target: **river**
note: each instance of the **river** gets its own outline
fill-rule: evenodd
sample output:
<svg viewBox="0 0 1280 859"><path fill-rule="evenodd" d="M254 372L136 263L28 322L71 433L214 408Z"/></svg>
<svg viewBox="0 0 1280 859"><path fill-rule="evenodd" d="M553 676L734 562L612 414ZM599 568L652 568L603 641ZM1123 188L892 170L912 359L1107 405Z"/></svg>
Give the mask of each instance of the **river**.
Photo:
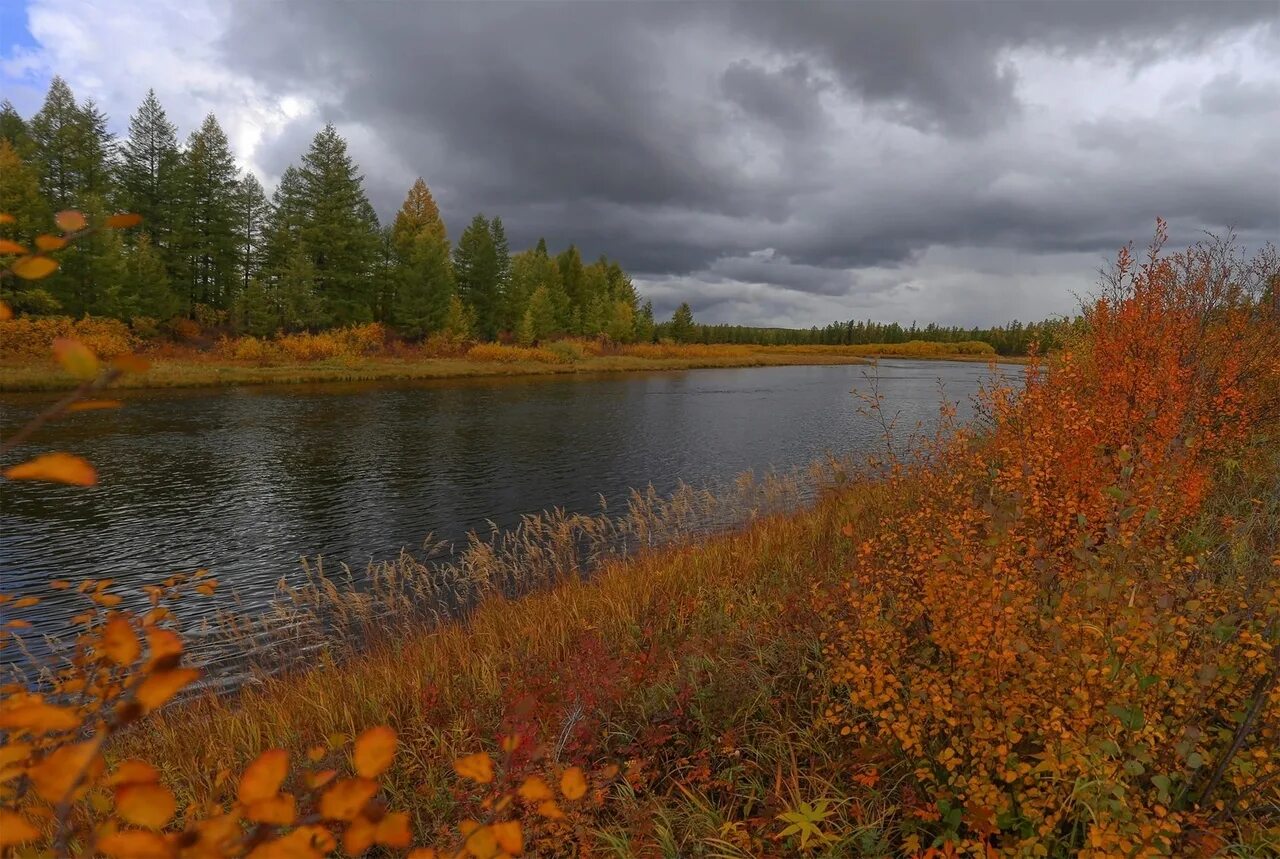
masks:
<svg viewBox="0 0 1280 859"><path fill-rule="evenodd" d="M852 389L868 390L869 366L841 365L699 370L644 374L123 392L124 409L78 413L42 431L31 449L70 450L89 458L99 469L99 485L86 489L37 484L0 483L0 592L50 595L39 607L4 615L29 619L43 629L59 633L70 615L84 606L68 593L50 594L44 583L54 579L114 578L117 587L134 591L175 571L209 568L222 584L210 607L224 607L233 599L249 610L268 601L281 577L298 573L302 556L324 556L327 568L346 563L357 569L434 538L456 541L471 530L510 527L521 514L552 508L589 512L624 502L630 488L651 485L660 493L669 493L681 482L721 489L742 472L788 471L822 457L870 454L882 446L880 426L860 413ZM887 412L900 412L900 428L935 421L942 397L959 404L961 419L971 413L971 398L991 372L985 363L882 360L876 372ZM10 431L50 401L52 395L0 395L4 428ZM1017 380L1019 367L1000 369Z"/></svg>

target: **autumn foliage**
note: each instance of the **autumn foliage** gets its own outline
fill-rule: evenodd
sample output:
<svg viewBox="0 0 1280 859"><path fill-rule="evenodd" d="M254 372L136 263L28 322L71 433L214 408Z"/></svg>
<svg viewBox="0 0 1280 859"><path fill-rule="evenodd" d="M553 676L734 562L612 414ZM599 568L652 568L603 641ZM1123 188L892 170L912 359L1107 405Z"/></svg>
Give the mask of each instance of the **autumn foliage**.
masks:
<svg viewBox="0 0 1280 859"><path fill-rule="evenodd" d="M1209 496L1246 457L1264 455L1275 438L1256 440L1262 418L1273 420L1280 344L1277 320L1249 297L1247 265L1213 244L1167 256L1161 234L1140 266L1125 249L1101 296L1087 309L1088 333L1049 366L1029 369L1024 392L995 389L984 398L990 421L940 441L917 463L895 463L889 484L918 501L856 546L856 560L842 588L820 596L820 610L830 621L824 644L831 685L824 717L850 742L888 750L910 765L905 791L932 821L907 840L928 845L937 836L967 853L1038 855L1054 843L1093 856L1184 855L1221 842L1257 808L1273 807L1280 770L1280 558L1240 554L1236 568L1223 570L1219 547L1195 539Z"/></svg>

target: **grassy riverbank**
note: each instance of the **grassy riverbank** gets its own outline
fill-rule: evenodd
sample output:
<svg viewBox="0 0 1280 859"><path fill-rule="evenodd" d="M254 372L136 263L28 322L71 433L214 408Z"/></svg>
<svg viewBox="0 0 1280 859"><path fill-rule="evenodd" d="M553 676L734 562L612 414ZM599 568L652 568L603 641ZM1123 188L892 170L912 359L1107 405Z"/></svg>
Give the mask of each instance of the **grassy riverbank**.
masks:
<svg viewBox="0 0 1280 859"><path fill-rule="evenodd" d="M465 357L423 357L359 356L273 363L238 361L193 354L173 356L162 353L152 359L148 373L126 376L119 384L124 387L145 388L206 387L242 385L438 379L474 377L564 375L569 374L686 370L690 369L866 363L876 357L899 357L927 360L991 361L993 356L943 352L932 354L905 354L891 346L867 347L810 347L803 351L791 347L667 348L667 355L591 354L557 363L533 360L476 360ZM78 380L50 361L9 361L0 362L0 391L70 390ZM1003 363L1026 363L1024 358L998 358Z"/></svg>

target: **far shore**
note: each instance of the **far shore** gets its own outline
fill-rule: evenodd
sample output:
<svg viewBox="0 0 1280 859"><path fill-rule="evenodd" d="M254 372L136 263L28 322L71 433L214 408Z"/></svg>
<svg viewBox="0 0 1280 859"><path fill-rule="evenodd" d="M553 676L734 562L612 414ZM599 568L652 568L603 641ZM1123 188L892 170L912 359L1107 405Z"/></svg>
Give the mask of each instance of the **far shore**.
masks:
<svg viewBox="0 0 1280 859"><path fill-rule="evenodd" d="M159 358L152 361L151 369L145 374L127 374L115 386L127 388L186 388L340 382L426 380L475 377L506 377L746 367L867 364L880 357L907 360L953 360L973 362L1026 363L1027 358L964 354L915 355L775 352L764 346L747 354L664 358L650 358L620 355L588 356L570 363L556 364L527 361L503 362L469 360L465 358L399 358L385 357L337 358L316 361L262 364L221 360ZM0 392L48 391L73 389L78 381L52 362L0 362Z"/></svg>

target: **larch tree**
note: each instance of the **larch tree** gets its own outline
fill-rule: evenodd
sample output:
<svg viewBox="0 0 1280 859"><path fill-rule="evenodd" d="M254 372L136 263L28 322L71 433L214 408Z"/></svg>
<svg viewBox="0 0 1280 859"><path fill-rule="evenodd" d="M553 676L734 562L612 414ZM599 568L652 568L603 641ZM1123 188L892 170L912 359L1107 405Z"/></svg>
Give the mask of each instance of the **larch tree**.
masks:
<svg viewBox="0 0 1280 859"><path fill-rule="evenodd" d="M167 257L171 256L174 228L182 188L180 175L181 159L176 128L168 119L153 90L149 90L146 97L130 120L128 136L121 146L118 176L118 195L121 208L142 215L143 221L141 229L133 232L150 236L154 249ZM166 259L171 271L175 268L173 259Z"/></svg>
<svg viewBox="0 0 1280 859"><path fill-rule="evenodd" d="M379 243L377 219L363 189L363 178L348 152L346 142L330 123L315 136L299 171L305 214L300 233L301 245L315 272L315 291L322 303L324 316L335 325L371 321L375 305L372 278Z"/></svg>
<svg viewBox="0 0 1280 859"><path fill-rule="evenodd" d="M236 196L238 192L237 169L228 141L215 116L209 113L198 130L190 135L182 161L182 178L178 230L184 278L188 289L189 311L199 304L220 309L229 309L239 283L237 265L238 258Z"/></svg>
<svg viewBox="0 0 1280 859"><path fill-rule="evenodd" d="M236 234L240 289L247 290L251 282L261 274L265 264L266 248L266 226L271 214L270 205L261 184L253 173L247 173L238 182L234 199L236 219Z"/></svg>
<svg viewBox="0 0 1280 859"><path fill-rule="evenodd" d="M499 281L500 270L490 222L481 214L477 214L462 234L453 252L454 273L458 296L474 316L475 323L474 334L483 339L494 339L498 332L502 298Z"/></svg>
<svg viewBox="0 0 1280 859"><path fill-rule="evenodd" d="M396 327L408 336L419 337L442 330L448 319L450 298L455 294L453 268L445 224L425 182L420 177L411 188L394 220L391 230L391 243L394 262L391 284L394 293L391 302L391 320Z"/></svg>

